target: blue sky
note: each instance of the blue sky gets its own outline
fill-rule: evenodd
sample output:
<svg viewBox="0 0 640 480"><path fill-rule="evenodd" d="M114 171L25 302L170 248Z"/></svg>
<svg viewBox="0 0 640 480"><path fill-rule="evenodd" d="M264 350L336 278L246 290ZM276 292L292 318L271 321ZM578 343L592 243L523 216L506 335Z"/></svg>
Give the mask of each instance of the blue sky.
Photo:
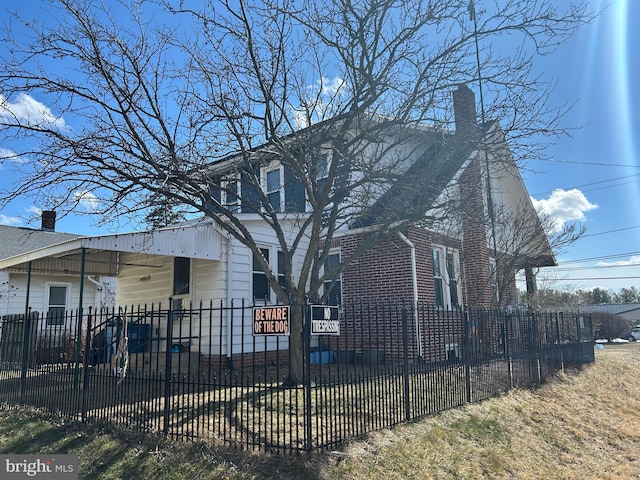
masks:
<svg viewBox="0 0 640 480"><path fill-rule="evenodd" d="M637 87L640 76L640 55L636 47L640 44L640 2L633 0L614 0L594 23L584 28L553 54L539 62L538 71L557 80L554 96L556 102L576 103L562 124L581 127L573 132L572 138L561 138L550 151L554 161L530 163L522 173L530 195L546 211L565 220L580 220L588 228L585 236L557 256L559 266L550 273L549 285L583 288L598 286L616 291L623 287L640 286L640 94ZM601 9L606 3L593 1L593 5ZM540 281L541 288L546 282Z"/></svg>
<svg viewBox="0 0 640 480"><path fill-rule="evenodd" d="M580 221L588 228L586 235L564 251L557 254L559 266L550 273L540 272L539 279L541 288L578 288L601 287L616 291L623 287L640 286L640 94L634 86L640 76L640 55L631 47L640 45L640 29L633 20L640 19L640 2L633 0L612 0L602 15L550 55L536 61L535 68L546 78L554 79L557 83L550 102L557 104L575 104L562 122L564 126L577 127L571 138L561 138L548 151L553 161L528 162L522 172L528 190L537 206L562 221ZM0 224L39 227L39 222L27 223L37 217L35 207L27 199L12 204L0 212ZM86 217L66 217L58 221L57 230L90 235L105 234L114 231L93 227ZM0 166L0 189L10 188L11 179ZM605 7L605 1L593 0L592 5L597 9ZM0 143L0 153L11 146ZM92 198L86 198L88 209Z"/></svg>

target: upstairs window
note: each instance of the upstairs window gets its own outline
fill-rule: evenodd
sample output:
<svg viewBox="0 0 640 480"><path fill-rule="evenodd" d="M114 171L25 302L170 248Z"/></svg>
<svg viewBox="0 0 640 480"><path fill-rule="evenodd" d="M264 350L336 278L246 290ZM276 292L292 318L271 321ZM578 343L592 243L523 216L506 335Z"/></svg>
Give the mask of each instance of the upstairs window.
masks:
<svg viewBox="0 0 640 480"><path fill-rule="evenodd" d="M282 205L284 205L284 201L283 174L281 166L276 168L266 170L265 175L265 193L272 208L277 212L282 211Z"/></svg>
<svg viewBox="0 0 640 480"><path fill-rule="evenodd" d="M240 182L236 179L228 180L224 186L223 195L223 205L232 212L240 212Z"/></svg>

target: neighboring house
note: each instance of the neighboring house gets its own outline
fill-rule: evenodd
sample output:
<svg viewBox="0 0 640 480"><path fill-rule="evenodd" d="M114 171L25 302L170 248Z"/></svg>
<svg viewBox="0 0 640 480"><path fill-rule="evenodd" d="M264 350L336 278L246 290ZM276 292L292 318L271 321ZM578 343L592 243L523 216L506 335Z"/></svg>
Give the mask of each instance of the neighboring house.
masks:
<svg viewBox="0 0 640 480"><path fill-rule="evenodd" d="M74 319L67 316L65 312L83 305L97 305L101 303L103 289L99 278L89 277L83 282L75 272L44 264L41 268L31 273L26 269L9 267L0 269L0 340L5 348L10 343L18 340L22 333L22 324L26 310L38 320L36 328L30 332L34 338L47 337L74 330ZM18 256L27 257L32 252L62 244L67 241L78 238L78 235L56 232L55 227L56 214L51 211L43 211L42 216L42 227L38 229L0 225L0 258L4 259Z"/></svg>
<svg viewBox="0 0 640 480"><path fill-rule="evenodd" d="M627 303L623 304L611 304L589 305L583 305L575 308L581 312L592 313L598 312L603 313L608 313L618 315L629 321L632 326L640 325L640 303Z"/></svg>
<svg viewBox="0 0 640 480"><path fill-rule="evenodd" d="M64 273L74 277L77 286L82 278L117 277L117 284L115 304L128 312L149 312L169 308L170 297L173 311L178 311L190 303L196 305L201 302L220 301L231 304L235 300L237 305L257 303L276 302L266 286L264 276L254 269L249 249L220 232L211 219L203 219L151 231L90 237L70 236L61 242L0 260L0 269L10 269L26 278L27 271L42 273L48 271ZM184 338L198 337L198 342L191 342L191 351L219 351L223 354L232 350L226 342L234 342L235 352L243 348L242 341L251 343L251 323L242 324L236 323L230 330L231 312L227 310L220 322L197 325L188 318L177 315L171 330ZM265 254L276 269L278 258L277 244L262 222L247 221L246 225L263 247ZM155 336L166 336L168 326L165 315L156 326ZM86 317L90 306L95 307L84 295L84 313ZM108 317L117 316L120 310L116 308ZM272 348L271 341L261 348ZM280 342L280 348L287 344Z"/></svg>
<svg viewBox="0 0 640 480"><path fill-rule="evenodd" d="M403 160L403 173L411 189L379 191L368 214L355 219L335 235L327 266L352 252L377 227L377 205L404 204L438 205L442 198L457 198L460 215L442 220L438 228L411 227L369 250L326 285L332 290L327 302L338 303L351 300L405 298L413 302L428 302L443 310L463 305L482 306L506 306L512 303L516 270L526 269L529 288L535 288L532 272L536 267L555 265L555 260L498 123L477 124L474 94L462 84L454 94L456 132L417 126L402 132L408 138L402 147L413 153ZM4 255L0 267L21 272L65 271L73 274L118 276L116 304L132 310L151 311L173 299L173 309L203 301L231 302L251 304L276 301L249 249L225 233L209 218L144 232L94 237L74 237L56 245L43 245L35 252ZM199 340L190 343L189 349L204 354L214 351L223 355L229 352L272 349L273 343L251 344L251 324L232 323L229 312L224 312L215 328L210 322L206 332L191 318L178 320L171 328ZM262 164L250 166L260 177L266 197L278 211L286 212L281 219L292 238L297 231L299 218L309 208L302 186L292 181L293 177L279 162L264 160ZM255 211L237 201L243 174L233 180L224 171L242 171L231 157L217 165L218 182L225 182L226 199L218 199L236 214L261 247L274 272L278 272L279 259L278 242L272 231ZM522 242L509 228L491 232L485 220L489 208L519 218L528 218L537 241ZM519 244L517 248L493 254L494 246ZM164 319L157 333L166 334L169 326ZM421 188L426 181L436 185L439 189ZM300 268L302 261L294 258L294 268ZM244 191L245 198L253 193ZM484 147L490 143L490 152Z"/></svg>
<svg viewBox="0 0 640 480"><path fill-rule="evenodd" d="M77 308L80 304L80 280L77 275L54 269L43 269L28 276L26 271L9 268L0 269L0 315L24 314L27 297L27 285L29 281L29 307L34 311L45 313L46 326L59 325L65 315L58 315L68 309ZM55 212L45 211L42 215L42 228L38 229L0 225L0 258L5 259L54 246L79 236L74 234L55 232ZM101 299L101 290L98 279L93 278L85 282L82 302L87 305L98 305Z"/></svg>

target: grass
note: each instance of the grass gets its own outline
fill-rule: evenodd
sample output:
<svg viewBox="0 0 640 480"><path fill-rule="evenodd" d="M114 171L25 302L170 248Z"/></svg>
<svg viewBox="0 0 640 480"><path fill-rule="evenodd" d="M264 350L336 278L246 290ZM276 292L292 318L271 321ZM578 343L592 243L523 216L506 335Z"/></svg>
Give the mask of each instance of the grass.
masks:
<svg viewBox="0 0 640 480"><path fill-rule="evenodd" d="M71 453L79 456L81 478L102 479L168 478L173 479L337 479L483 479L640 479L640 342L626 345L605 345L605 351L596 351L596 363L579 371L560 374L545 385L533 391L515 390L497 398L447 411L421 421L374 433L359 441L352 441L339 450L310 456L292 457L214 447L202 443L174 444L161 437L142 436L120 428L76 423L61 420L42 411L27 409L0 409L0 453Z"/></svg>

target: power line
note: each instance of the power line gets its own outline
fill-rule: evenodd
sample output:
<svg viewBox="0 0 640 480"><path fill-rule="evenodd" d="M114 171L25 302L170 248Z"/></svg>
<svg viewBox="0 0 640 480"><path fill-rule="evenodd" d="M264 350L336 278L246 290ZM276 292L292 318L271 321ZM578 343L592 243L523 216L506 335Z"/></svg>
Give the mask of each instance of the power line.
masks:
<svg viewBox="0 0 640 480"><path fill-rule="evenodd" d="M552 271L555 272L564 272L582 270L590 270L607 268L613 268L636 267L640 267L640 262L635 264L619 265L601 265L578 267L571 267L567 268L559 267L554 267Z"/></svg>
<svg viewBox="0 0 640 480"><path fill-rule="evenodd" d="M628 164L601 163L595 162L586 162L566 160L548 159L540 158L535 161L543 161L555 163L559 163L576 164L583 165L600 166L613 167L613 166L617 167L640 168L640 165Z"/></svg>
<svg viewBox="0 0 640 480"><path fill-rule="evenodd" d="M560 263L564 264L579 263L591 261L604 260L619 258L637 255L640 255L640 251L635 251L637 252L632 252L602 256L597 257L593 257L582 259L570 260Z"/></svg>
<svg viewBox="0 0 640 480"><path fill-rule="evenodd" d="M640 176L640 174L632 174L634 175L618 177L577 185L569 187L565 187L564 190L568 190L592 186L615 181L622 180L628 180L631 178ZM583 190L584 191L591 191L603 188L609 188L630 183L635 183L632 181L625 181L627 182L620 183L613 185L591 189ZM533 194L533 196L544 195L548 194L553 193L554 190L548 191L540 192Z"/></svg>
<svg viewBox="0 0 640 480"><path fill-rule="evenodd" d="M627 227L618 229L595 233L583 235L579 238L583 238L601 235L618 232L637 228L640 228L640 224L635 226Z"/></svg>

